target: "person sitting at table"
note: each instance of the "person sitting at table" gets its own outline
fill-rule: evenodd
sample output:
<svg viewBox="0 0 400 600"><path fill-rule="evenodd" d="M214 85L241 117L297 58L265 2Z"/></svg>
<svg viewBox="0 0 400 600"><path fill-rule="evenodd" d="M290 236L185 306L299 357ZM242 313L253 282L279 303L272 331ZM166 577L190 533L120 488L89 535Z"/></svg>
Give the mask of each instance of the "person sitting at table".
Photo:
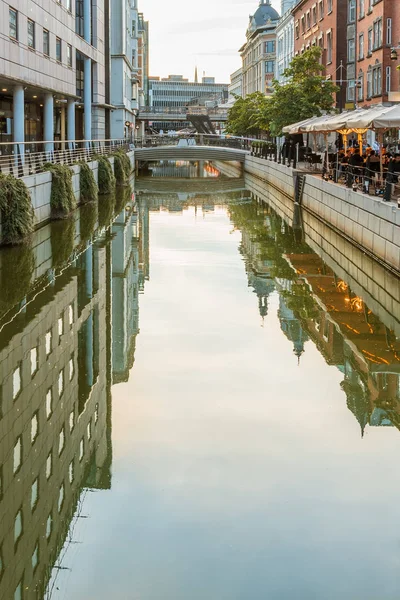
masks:
<svg viewBox="0 0 400 600"><path fill-rule="evenodd" d="M359 178L362 176L363 172L363 160L358 150L356 150L352 155L350 158L349 163L352 169L352 173L355 177Z"/></svg>
<svg viewBox="0 0 400 600"><path fill-rule="evenodd" d="M348 167L351 154L351 150L349 148L346 153L343 153L343 155L340 160L339 169L339 177L340 177L345 174L346 171Z"/></svg>
<svg viewBox="0 0 400 600"><path fill-rule="evenodd" d="M366 161L366 176L370 184L375 178L375 175L380 172L380 158L376 154L375 150L372 150Z"/></svg>

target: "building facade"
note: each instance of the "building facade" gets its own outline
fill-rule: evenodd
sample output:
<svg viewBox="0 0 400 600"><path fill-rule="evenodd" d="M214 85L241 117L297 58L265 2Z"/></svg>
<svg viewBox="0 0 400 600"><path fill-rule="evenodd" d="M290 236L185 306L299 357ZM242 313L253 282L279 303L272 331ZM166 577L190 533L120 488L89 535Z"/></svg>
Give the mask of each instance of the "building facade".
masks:
<svg viewBox="0 0 400 600"><path fill-rule="evenodd" d="M61 0L57 2L50 0L15 0L12 5L0 0L0 142L26 142L47 141L51 150L53 140L100 139L105 137L107 115L105 82L106 60L104 12L106 0Z"/></svg>
<svg viewBox="0 0 400 600"><path fill-rule="evenodd" d="M384 0L378 2L370 0L347 0L347 102L351 107L357 104L368 105L390 101L399 101L399 74L396 68L399 62L391 60L391 48L399 46L400 26L400 8L395 2Z"/></svg>
<svg viewBox="0 0 400 600"><path fill-rule="evenodd" d="M299 0L287 0L282 2L282 15L278 22L276 29L277 48L276 51L276 68L275 77L281 83L285 81L283 73L289 66L294 56L294 18L292 12L293 5Z"/></svg>
<svg viewBox="0 0 400 600"><path fill-rule="evenodd" d="M203 77L201 82L192 82L180 75L169 75L168 78L151 77L149 80L149 91L150 107L157 109L163 109L183 108L202 100L206 100L215 101L221 103L227 100L228 94L228 84L223 84L215 83L215 79L211 77Z"/></svg>
<svg viewBox="0 0 400 600"><path fill-rule="evenodd" d="M294 20L294 48L295 56L314 46L319 46L323 49L322 63L325 67L325 73L327 77L337 84L340 89L336 95L336 103L338 108L344 108L346 100L346 80L348 79L346 71L347 55L346 44L342 42L346 39L347 17L347 1L327 0L300 0L292 9Z"/></svg>
<svg viewBox="0 0 400 600"><path fill-rule="evenodd" d="M230 78L231 82L228 88L229 98L230 101L234 99L235 96L242 97L243 91L243 72L242 67L231 74Z"/></svg>
<svg viewBox="0 0 400 600"><path fill-rule="evenodd" d="M260 4L254 15L250 16L249 24L246 34L247 41L239 50L242 60L243 82L243 98L255 92L260 92L263 94L268 94L272 93L272 81L275 75L276 47L276 29L279 19L279 14L271 5L269 0L260 0Z"/></svg>
<svg viewBox="0 0 400 600"><path fill-rule="evenodd" d="M138 40L138 71L140 100L140 106L149 106L149 22L144 20L143 13L139 13L138 20L139 33Z"/></svg>
<svg viewBox="0 0 400 600"><path fill-rule="evenodd" d="M111 90L111 103L113 107L111 118L111 137L116 139L133 138L136 124L136 117L139 107L138 47L138 12L136 0L112 0L111 21L111 76L110 80Z"/></svg>

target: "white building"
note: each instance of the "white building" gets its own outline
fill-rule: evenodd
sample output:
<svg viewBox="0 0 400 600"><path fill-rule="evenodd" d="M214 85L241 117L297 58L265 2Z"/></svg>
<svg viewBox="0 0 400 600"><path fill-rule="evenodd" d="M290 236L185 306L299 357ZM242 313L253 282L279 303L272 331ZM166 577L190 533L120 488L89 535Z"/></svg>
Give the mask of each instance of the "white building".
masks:
<svg viewBox="0 0 400 600"><path fill-rule="evenodd" d="M284 70L288 68L294 56L294 18L291 11L293 7L300 0L282 0L282 15L276 27L277 49L275 78L281 83L285 80L283 76Z"/></svg>
<svg viewBox="0 0 400 600"><path fill-rule="evenodd" d="M48 141L47 149L52 149L53 140L100 139L105 137L107 111L105 85L106 37L104 13L107 0L15 0L11 4L0 0L0 142L25 142Z"/></svg>
<svg viewBox="0 0 400 600"><path fill-rule="evenodd" d="M243 72L242 67L231 74L230 79L231 81L228 88L229 97L229 101L233 100L235 96L242 97L243 89Z"/></svg>
<svg viewBox="0 0 400 600"><path fill-rule="evenodd" d="M112 0L111 11L111 103L114 108L111 117L111 137L117 139L133 137L139 105L138 50L138 43L139 33L137 0Z"/></svg>
<svg viewBox="0 0 400 600"><path fill-rule="evenodd" d="M239 49L242 59L243 81L243 97L256 92L260 92L264 94L268 94L272 93L272 81L275 75L276 45L276 28L279 18L279 14L271 5L269 0L260 0L259 7L253 16L250 16L249 25L246 34L247 42Z"/></svg>

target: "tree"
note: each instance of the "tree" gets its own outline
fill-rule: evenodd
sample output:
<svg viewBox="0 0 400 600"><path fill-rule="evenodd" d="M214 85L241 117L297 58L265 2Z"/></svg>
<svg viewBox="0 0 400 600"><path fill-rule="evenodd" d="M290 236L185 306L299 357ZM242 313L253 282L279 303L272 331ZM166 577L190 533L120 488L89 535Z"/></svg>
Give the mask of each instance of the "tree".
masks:
<svg viewBox="0 0 400 600"><path fill-rule="evenodd" d="M324 112L328 113L334 111L334 94L340 89L331 81L327 80L324 74L325 67L320 63L322 52L320 47L315 46L293 59L289 67L284 71L285 83L274 80L273 85L274 90L268 110L270 122L269 129L273 135L280 135L284 126L315 116L319 116Z"/></svg>
<svg viewBox="0 0 400 600"><path fill-rule="evenodd" d="M260 92L255 92L244 99L235 95L236 101L232 108L228 111L228 119L226 128L226 132L235 135L243 136L250 135L257 135L263 130L268 130L270 120L269 115L270 103L270 99L265 96Z"/></svg>

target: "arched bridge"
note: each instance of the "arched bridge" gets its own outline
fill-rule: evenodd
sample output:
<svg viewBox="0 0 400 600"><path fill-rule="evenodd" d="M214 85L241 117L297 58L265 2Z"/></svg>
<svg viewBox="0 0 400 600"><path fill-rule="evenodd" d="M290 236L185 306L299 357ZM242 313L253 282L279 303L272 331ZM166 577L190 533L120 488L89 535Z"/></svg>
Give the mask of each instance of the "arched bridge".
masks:
<svg viewBox="0 0 400 600"><path fill-rule="evenodd" d="M135 161L144 162L151 162L164 160L177 161L181 160L186 161L197 161L201 160L208 161L236 161L244 163L247 152L244 150L231 148L211 146L188 145L184 146L174 145L169 146L162 146L146 148L135 148Z"/></svg>

